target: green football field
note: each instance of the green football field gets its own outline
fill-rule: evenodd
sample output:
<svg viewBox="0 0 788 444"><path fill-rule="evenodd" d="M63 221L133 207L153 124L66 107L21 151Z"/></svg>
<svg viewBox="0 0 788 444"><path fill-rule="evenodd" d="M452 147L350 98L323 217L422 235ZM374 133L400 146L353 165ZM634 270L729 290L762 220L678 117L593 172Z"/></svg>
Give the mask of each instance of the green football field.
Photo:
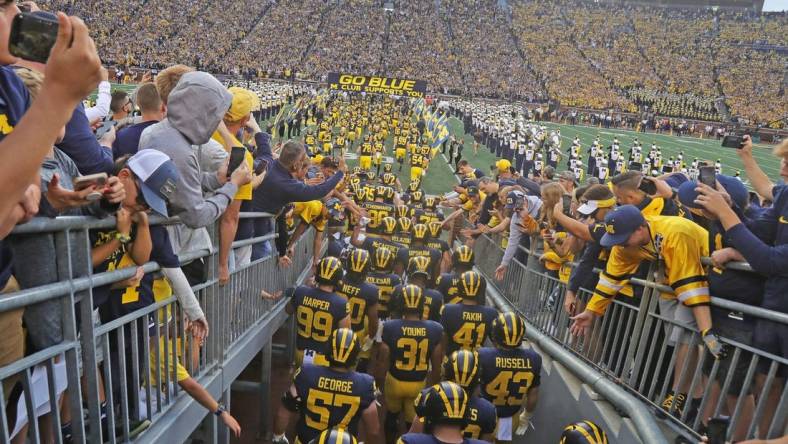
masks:
<svg viewBox="0 0 788 444"><path fill-rule="evenodd" d="M599 136L603 146L609 146L615 136L626 153L635 137L639 139L646 152L653 142L660 148L665 159L674 156L683 151L686 163L695 158L714 161L719 158L723 166L723 174L733 175L737 171L741 171L744 177L743 167L734 149L721 147L719 140L700 139L692 137L678 137L665 134L639 133L631 131L549 123L543 123L550 130L556 128L561 130L562 150L566 155L575 136L579 137L584 150L590 146L595 137ZM441 194L451 191L452 186L458 182L453 173L454 168L448 165L445 157L439 153L432 162L423 182L424 189L429 194ZM497 159L486 147L480 146L477 154L473 154L473 136L464 132L462 122L454 117L448 120L450 132L457 138L464 138L465 144L462 157L468 160L472 166L487 172ZM772 180L779 181L780 160L772 155L770 145L755 145L754 154L759 164ZM407 186L409 179L409 169L406 165L398 175L403 186ZM357 161L351 157L347 162L350 167L357 165ZM390 139L386 145L388 149L387 156L392 156ZM562 161L557 170L562 171L565 167ZM398 172L399 165L394 163L394 171Z"/></svg>
<svg viewBox="0 0 788 444"><path fill-rule="evenodd" d="M561 129L562 150L566 155L575 136L579 137L583 148L584 163L587 159L585 151L598 135L603 146L608 147L614 138L618 138L621 147L627 152L635 137L639 138L645 153L654 142L662 150L664 160L676 155L683 150L685 162L689 163L694 158L713 161L720 160L723 166L723 174L734 175L738 170L745 177L742 165L734 149L721 147L719 139L701 139L693 137L678 137L666 134L641 133L625 130L558 124L546 122L542 124L550 130ZM441 194L451 190L452 186L457 182L452 169L448 166L444 157L439 154L431 164L428 172L423 181L424 190L430 194ZM473 151L473 139L471 135L464 132L462 122L454 117L448 120L450 131L454 136L465 140L465 148L462 154L473 166L487 172L496 159L485 146L480 146L477 155ZM773 181L779 181L780 160L771 154L771 145L755 145L754 155L760 166ZM401 184L406 187L409 180L409 169L406 164L399 176ZM131 93L137 85L125 85L113 84L113 89L123 89ZM386 144L388 151L387 156L393 156L390 138ZM352 158L347 160L350 166L355 166L358 162ZM565 163L559 164L559 171L566 169ZM398 163L393 167L398 173Z"/></svg>

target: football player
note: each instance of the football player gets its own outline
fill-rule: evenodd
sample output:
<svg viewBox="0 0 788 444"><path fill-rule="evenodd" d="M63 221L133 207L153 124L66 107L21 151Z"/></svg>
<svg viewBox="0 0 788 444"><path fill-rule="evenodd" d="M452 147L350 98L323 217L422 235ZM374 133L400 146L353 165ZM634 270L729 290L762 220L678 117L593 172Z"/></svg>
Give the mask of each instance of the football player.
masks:
<svg viewBox="0 0 788 444"><path fill-rule="evenodd" d="M391 251L384 248L374 250L372 264L372 271L366 276L366 281L378 287L378 317L380 321L389 318L389 304L391 296L395 288L401 284L401 278L393 273L393 268L394 256ZM382 330L379 323L378 331Z"/></svg>
<svg viewBox="0 0 788 444"><path fill-rule="evenodd" d="M299 367L304 363L327 365L326 355L331 332L340 327L350 327L349 307L345 298L335 293L344 272L340 259L329 256L322 259L316 267L315 279L317 287L300 286L295 290L286 310L289 315L295 313L297 322L296 353L296 363Z"/></svg>
<svg viewBox="0 0 788 444"><path fill-rule="evenodd" d="M392 240L397 228L397 221L392 217L384 217L381 222L381 229L376 235L366 235L362 242L359 238L361 226L359 225L355 226L351 239L351 244L356 247L366 249L370 254L374 255L376 250L383 248L389 250L393 255L395 259L400 251L407 248L401 244Z"/></svg>
<svg viewBox="0 0 788 444"><path fill-rule="evenodd" d="M568 425L563 431L561 437L560 444L608 444L608 440L606 434L603 429L591 421L585 420Z"/></svg>
<svg viewBox="0 0 788 444"><path fill-rule="evenodd" d="M500 313L493 322L491 336L494 347L483 347L478 350L480 364L482 369L481 378L482 396L495 405L498 418L496 442L511 442L513 434L522 435L526 431L539 399L539 391L541 368L541 356L530 348L526 349L521 346L524 334L525 326L523 319L514 312Z"/></svg>
<svg viewBox="0 0 788 444"><path fill-rule="evenodd" d="M422 319L424 296L421 288L414 285L407 285L395 291L395 296L401 298L403 305L403 319L389 319L384 323L380 351L378 376L380 381L385 373L384 391L387 408L384 430L388 441L393 441L395 436L399 434L398 419L402 412L406 431L415 418L414 402L427 381L437 381L443 355L440 343L443 329L437 322Z"/></svg>
<svg viewBox="0 0 788 444"><path fill-rule="evenodd" d="M389 194L393 194L393 190L391 188L384 185L377 185L374 190L374 201L362 203L361 207L366 210L370 220L366 227L367 233L375 234L379 232L383 218L393 216L395 213L394 205L384 202Z"/></svg>
<svg viewBox="0 0 788 444"><path fill-rule="evenodd" d="M400 251L397 259L397 263L407 263L409 259L420 256L428 258L429 263L428 267L429 279L427 285L431 289L433 286L440 273L441 253L437 250L426 245L429 228L424 224L414 224L411 233L411 241L407 251ZM408 255L406 260L405 254Z"/></svg>
<svg viewBox="0 0 788 444"><path fill-rule="evenodd" d="M366 372L369 353L373 343L373 339L378 330L378 307L379 289L374 285L365 281L370 266L371 256L367 250L361 249L353 249L348 255L346 263L346 272L339 284L336 292L347 299L349 307L351 327L358 337L362 345L359 362L357 367L359 371Z"/></svg>
<svg viewBox="0 0 788 444"><path fill-rule="evenodd" d="M424 296L423 319L428 319L436 321L440 321L440 314L443 304L443 299L441 294L436 290L428 288L429 274L428 272L429 262L426 257L420 256L409 259L407 270L407 284L415 285L422 289ZM401 294L396 287L389 306L392 317L400 317L402 314L403 301L401 299Z"/></svg>
<svg viewBox="0 0 788 444"><path fill-rule="evenodd" d="M460 350L452 353L443 364L443 380L458 384L464 389L469 399L467 409L467 424L464 429L464 437L484 440L493 443L493 435L497 422L496 409L489 401L481 397L478 393L479 371L478 355L475 351ZM410 432L414 433L422 432L424 427L424 398L430 389L429 388L422 391L416 402L416 410L418 417L413 423Z"/></svg>
<svg viewBox="0 0 788 444"><path fill-rule="evenodd" d="M474 253L473 249L465 245L461 245L455 249L452 255L452 264L453 270L449 273L443 273L438 279L436 283L436 288L443 296L444 301L449 304L456 304L461 303L462 299L458 292L459 279L461 274L472 269L474 265ZM482 293L478 302L481 306L484 304L486 299Z"/></svg>
<svg viewBox="0 0 788 444"><path fill-rule="evenodd" d="M423 408L425 424L425 434L419 433L408 433L400 437L396 444L425 444L446 443L471 444L485 444L485 442L477 439L463 437L465 427L468 421L468 396L460 386L452 382L445 381L431 387L424 396Z"/></svg>
<svg viewBox="0 0 788 444"><path fill-rule="evenodd" d="M447 272L451 269L452 255L450 246L447 241L440 238L443 228L443 223L438 220L433 220L427 224L429 232L426 244L427 247L436 249L441 252L440 273Z"/></svg>
<svg viewBox="0 0 788 444"><path fill-rule="evenodd" d="M288 444L285 432L291 416L295 414L299 416L296 428L296 443L308 443L319 436L321 432L336 427L349 430L353 435L357 434L359 419L363 422L368 438L371 442L376 442L379 434L379 418L375 399L376 385L373 377L353 370L360 348L359 340L350 328L340 328L332 332L329 342L328 367L305 364L296 372L293 382L282 398L282 403L274 422L273 444Z"/></svg>
<svg viewBox="0 0 788 444"><path fill-rule="evenodd" d="M477 271L466 271L460 275L458 287L461 304L448 304L443 307L441 322L444 328L444 343L448 354L459 349L475 350L481 347L491 330L492 323L498 314L496 309L492 307L478 304L478 296L486 292L486 281Z"/></svg>
<svg viewBox="0 0 788 444"><path fill-rule="evenodd" d="M332 428L324 431L315 439L309 442L309 444L358 444L357 439L343 428Z"/></svg>

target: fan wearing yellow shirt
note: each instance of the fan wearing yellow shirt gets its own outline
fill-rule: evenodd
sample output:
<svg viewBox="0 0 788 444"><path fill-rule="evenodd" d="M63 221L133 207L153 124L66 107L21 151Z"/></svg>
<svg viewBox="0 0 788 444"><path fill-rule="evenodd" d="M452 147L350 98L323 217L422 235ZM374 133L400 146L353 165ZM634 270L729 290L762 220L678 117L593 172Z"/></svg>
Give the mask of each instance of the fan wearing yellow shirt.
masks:
<svg viewBox="0 0 788 444"><path fill-rule="evenodd" d="M251 152L234 136L247 126L256 132L260 132L260 128L252 117L251 112L256 102L259 103L259 98L251 91L237 87L231 87L227 90L232 94L231 104L223 119L223 125L213 134L212 138L224 146L229 151L234 147L245 147L244 164L249 170L253 170L254 159ZM219 276L219 281L222 285L229 281L230 272L229 259L231 247L239 224L241 203L252 199L252 192L263 180L264 174L254 177L250 183L240 186L234 198L220 218Z"/></svg>

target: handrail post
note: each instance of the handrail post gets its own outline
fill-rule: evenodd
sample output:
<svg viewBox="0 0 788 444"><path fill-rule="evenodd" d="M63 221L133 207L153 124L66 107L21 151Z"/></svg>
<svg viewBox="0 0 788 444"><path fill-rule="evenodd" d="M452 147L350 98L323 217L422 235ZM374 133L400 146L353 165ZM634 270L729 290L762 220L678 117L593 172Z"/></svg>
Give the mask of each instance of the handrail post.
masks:
<svg viewBox="0 0 788 444"><path fill-rule="evenodd" d="M65 363L68 377L67 402L71 418L72 434L75 442L82 442L85 438L84 420L82 406L82 392L79 375L79 348L73 348L65 352ZM56 232L54 236L55 250L57 262L57 281L70 281L72 264L69 231ZM72 288L69 295L61 299L62 305L62 322L63 340L67 342L76 342L79 338L76 324L75 293Z"/></svg>
<svg viewBox="0 0 788 444"><path fill-rule="evenodd" d="M102 442L102 434L99 389L98 370L96 356L96 340L93 319L93 285L89 289L78 292L81 297L80 306L80 329L82 353L82 369L87 389L86 396L88 407L89 431L86 437L88 442ZM84 251L86 259L91 257L91 246L89 242L88 230L84 229ZM73 266L69 249L65 251L69 256L69 265ZM92 273L92 267L88 266L88 271ZM110 356L104 356L105 361ZM64 253L56 252L59 256Z"/></svg>
<svg viewBox="0 0 788 444"><path fill-rule="evenodd" d="M651 327L653 322L652 318L648 315L657 303L652 304L653 294L658 290L649 286L644 286L641 299L632 333L632 337L626 355L626 365L634 365L628 384L631 387L635 387L643 364L643 359L647 354L647 349L648 335L642 333L645 331L651 331ZM649 265L647 280L653 280L654 273L657 267L653 263Z"/></svg>

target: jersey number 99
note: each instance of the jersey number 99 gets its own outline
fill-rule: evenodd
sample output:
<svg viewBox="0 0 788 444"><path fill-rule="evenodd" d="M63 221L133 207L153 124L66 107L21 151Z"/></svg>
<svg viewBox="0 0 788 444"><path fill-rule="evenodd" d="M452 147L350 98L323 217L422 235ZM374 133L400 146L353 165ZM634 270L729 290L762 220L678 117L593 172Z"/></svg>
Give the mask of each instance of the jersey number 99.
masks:
<svg viewBox="0 0 788 444"><path fill-rule="evenodd" d="M332 316L329 312L316 311L309 307L299 306L297 310L298 333L301 337L313 339L319 341L327 341L331 335L332 329Z"/></svg>

